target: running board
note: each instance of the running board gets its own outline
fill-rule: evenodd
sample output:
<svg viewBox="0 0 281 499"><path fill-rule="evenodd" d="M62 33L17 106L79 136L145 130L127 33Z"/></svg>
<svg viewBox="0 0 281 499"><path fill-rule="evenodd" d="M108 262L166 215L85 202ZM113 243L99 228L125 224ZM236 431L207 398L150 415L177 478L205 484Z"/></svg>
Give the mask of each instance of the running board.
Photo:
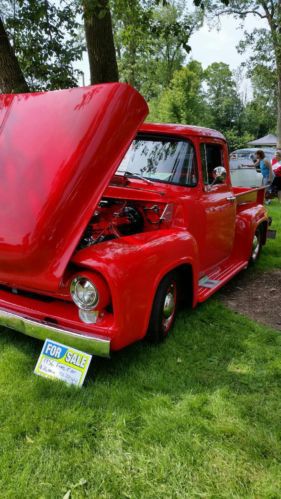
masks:
<svg viewBox="0 0 281 499"><path fill-rule="evenodd" d="M197 302L203 302L218 290L234 276L242 270L248 266L248 261L233 261L230 263L223 264L209 272L209 273L201 278L198 283L198 291Z"/></svg>

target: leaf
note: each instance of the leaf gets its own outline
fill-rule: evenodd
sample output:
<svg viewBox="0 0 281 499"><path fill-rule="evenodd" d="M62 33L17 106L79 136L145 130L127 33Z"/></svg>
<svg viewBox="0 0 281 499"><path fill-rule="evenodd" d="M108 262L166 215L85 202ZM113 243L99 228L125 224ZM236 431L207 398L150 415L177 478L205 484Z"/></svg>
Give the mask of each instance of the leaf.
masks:
<svg viewBox="0 0 281 499"><path fill-rule="evenodd" d="M71 497L71 490L69 489L63 497L63 499L70 499Z"/></svg>

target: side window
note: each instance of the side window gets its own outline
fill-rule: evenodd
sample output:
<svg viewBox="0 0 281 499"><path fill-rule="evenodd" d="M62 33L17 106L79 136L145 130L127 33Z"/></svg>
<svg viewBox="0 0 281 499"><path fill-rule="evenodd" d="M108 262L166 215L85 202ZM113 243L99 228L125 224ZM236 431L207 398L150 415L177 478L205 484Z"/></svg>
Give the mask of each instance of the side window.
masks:
<svg viewBox="0 0 281 499"><path fill-rule="evenodd" d="M218 144L201 143L200 146L200 152L202 167L203 179L205 184L211 184L213 181L213 171L215 167L221 166L225 166L224 161L223 148Z"/></svg>

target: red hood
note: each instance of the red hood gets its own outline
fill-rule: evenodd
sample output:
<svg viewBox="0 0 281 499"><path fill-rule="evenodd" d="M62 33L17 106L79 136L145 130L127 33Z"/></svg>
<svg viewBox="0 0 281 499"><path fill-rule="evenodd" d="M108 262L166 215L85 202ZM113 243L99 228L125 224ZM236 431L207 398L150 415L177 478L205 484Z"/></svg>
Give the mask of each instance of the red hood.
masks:
<svg viewBox="0 0 281 499"><path fill-rule="evenodd" d="M58 288L64 271L75 248L99 200L148 111L146 102L136 91L126 84L114 83L45 93L10 95L0 95L0 281L11 286L54 291Z"/></svg>

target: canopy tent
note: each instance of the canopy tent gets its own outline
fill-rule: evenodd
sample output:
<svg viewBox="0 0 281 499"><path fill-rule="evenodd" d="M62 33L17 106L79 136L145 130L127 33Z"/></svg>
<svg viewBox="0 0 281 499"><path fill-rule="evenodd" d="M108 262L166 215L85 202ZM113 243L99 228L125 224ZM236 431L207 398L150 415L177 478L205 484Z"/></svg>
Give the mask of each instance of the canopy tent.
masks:
<svg viewBox="0 0 281 499"><path fill-rule="evenodd" d="M277 138L276 136L272 134L269 134L265 136L256 140L249 142L248 141L248 145L260 147L268 146L271 147L276 147L277 142Z"/></svg>

